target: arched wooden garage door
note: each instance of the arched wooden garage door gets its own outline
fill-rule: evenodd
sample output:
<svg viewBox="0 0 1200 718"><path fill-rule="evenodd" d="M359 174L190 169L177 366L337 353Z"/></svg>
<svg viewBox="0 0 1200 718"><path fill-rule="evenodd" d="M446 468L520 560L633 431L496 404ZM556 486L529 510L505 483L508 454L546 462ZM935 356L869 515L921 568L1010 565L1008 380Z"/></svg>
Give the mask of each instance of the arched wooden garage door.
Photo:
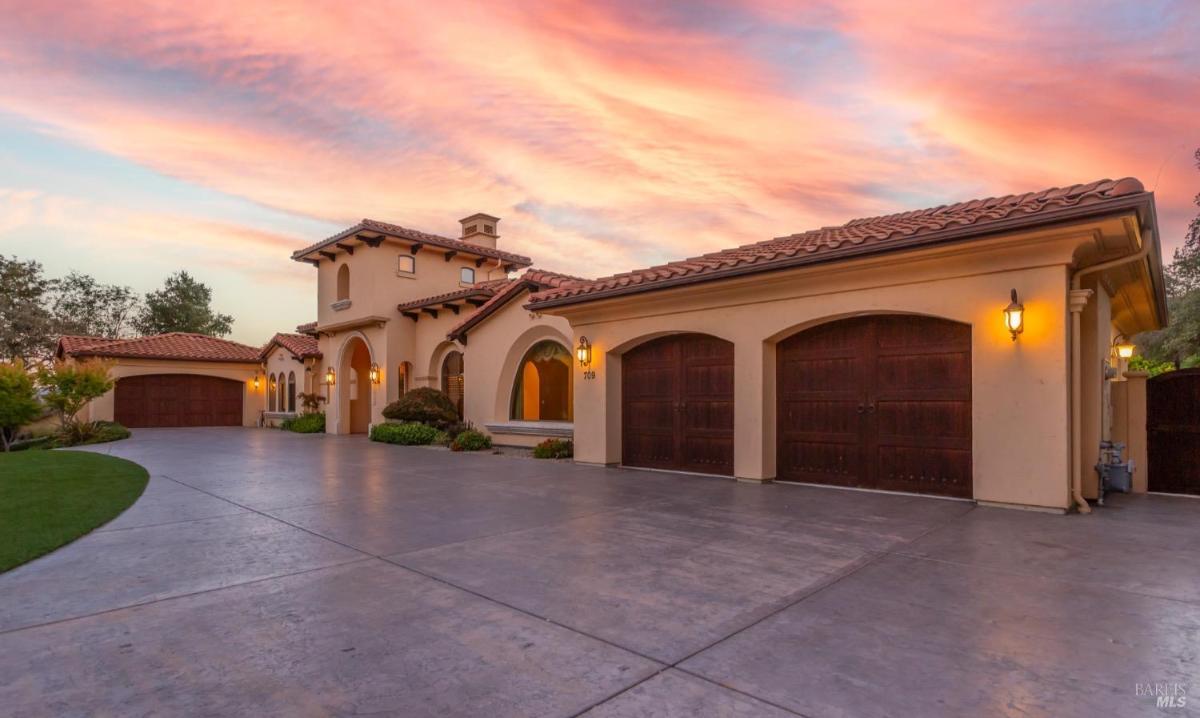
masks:
<svg viewBox="0 0 1200 718"><path fill-rule="evenodd" d="M128 376L118 380L115 391L114 419L129 428L159 427L242 426L244 385L239 381L199 375L177 374Z"/></svg>
<svg viewBox="0 0 1200 718"><path fill-rule="evenodd" d="M971 327L937 318L901 315L879 315L832 322L794 335L779 345L777 357L777 475L780 480L935 494L968 498L972 496L971 418Z"/></svg>
<svg viewBox="0 0 1200 718"><path fill-rule="evenodd" d="M682 334L663 337L637 347L622 356L622 461L623 465L727 475L733 474L734 409L733 376L734 349L732 343L703 334Z"/></svg>

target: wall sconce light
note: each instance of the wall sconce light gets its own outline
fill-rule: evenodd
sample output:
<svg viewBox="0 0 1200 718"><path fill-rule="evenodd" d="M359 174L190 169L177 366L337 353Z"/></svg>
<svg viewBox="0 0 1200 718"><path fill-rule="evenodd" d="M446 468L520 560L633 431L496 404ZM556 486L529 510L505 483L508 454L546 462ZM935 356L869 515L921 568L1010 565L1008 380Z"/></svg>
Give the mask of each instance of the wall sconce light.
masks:
<svg viewBox="0 0 1200 718"><path fill-rule="evenodd" d="M334 368L330 366L327 370L325 374L325 383L329 386L335 385L336 376Z"/></svg>
<svg viewBox="0 0 1200 718"><path fill-rule="evenodd" d="M1011 335L1012 340L1016 341L1018 335L1023 332L1023 324L1024 306L1019 302L1016 289L1011 289L1011 303L1004 309L1005 325Z"/></svg>
<svg viewBox="0 0 1200 718"><path fill-rule="evenodd" d="M1113 341L1113 353L1121 359L1128 359L1132 357L1135 351L1135 345L1127 340L1124 334L1118 334Z"/></svg>
<svg viewBox="0 0 1200 718"><path fill-rule="evenodd" d="M253 387L256 392L260 389L260 376L256 373L252 381Z"/></svg>
<svg viewBox="0 0 1200 718"><path fill-rule="evenodd" d="M373 362L370 366L369 373L369 377L371 384L376 385L380 384L380 370L378 364Z"/></svg>
<svg viewBox="0 0 1200 718"><path fill-rule="evenodd" d="M591 344L586 336L581 336L576 350L577 358L581 366L585 367L590 365L592 360L592 351Z"/></svg>

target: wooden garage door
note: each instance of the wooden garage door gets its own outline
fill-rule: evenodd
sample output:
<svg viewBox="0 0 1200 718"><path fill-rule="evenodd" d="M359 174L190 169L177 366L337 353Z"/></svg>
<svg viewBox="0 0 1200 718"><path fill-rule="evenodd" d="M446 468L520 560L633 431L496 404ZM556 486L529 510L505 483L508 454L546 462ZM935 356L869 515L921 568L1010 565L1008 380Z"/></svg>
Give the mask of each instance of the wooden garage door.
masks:
<svg viewBox="0 0 1200 718"><path fill-rule="evenodd" d="M733 344L701 333L666 336L637 347L622 356L622 461L624 465L728 475L733 473Z"/></svg>
<svg viewBox="0 0 1200 718"><path fill-rule="evenodd" d="M1200 494L1200 369L1187 369L1164 373L1147 381L1148 487L1149 491L1186 494Z"/></svg>
<svg viewBox="0 0 1200 718"><path fill-rule="evenodd" d="M115 391L115 420L129 428L158 427L242 426L243 384L238 381L206 376L178 374L136 376L119 379Z"/></svg>
<svg viewBox="0 0 1200 718"><path fill-rule="evenodd" d="M969 498L972 494L971 423L971 337L968 325L933 318L901 315L880 315L833 322L800 333L780 343L777 358L777 476L783 480L934 494Z"/></svg>

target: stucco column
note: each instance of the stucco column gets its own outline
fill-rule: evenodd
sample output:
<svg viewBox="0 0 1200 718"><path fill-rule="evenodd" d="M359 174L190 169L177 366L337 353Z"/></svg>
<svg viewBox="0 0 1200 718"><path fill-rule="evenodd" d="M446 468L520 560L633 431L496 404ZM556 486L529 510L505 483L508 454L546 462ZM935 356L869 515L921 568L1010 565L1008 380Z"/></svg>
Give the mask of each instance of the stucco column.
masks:
<svg viewBox="0 0 1200 718"><path fill-rule="evenodd" d="M734 474L737 479L751 481L770 481L775 477L774 426L774 348L757 339L744 339L735 344L734 367Z"/></svg>

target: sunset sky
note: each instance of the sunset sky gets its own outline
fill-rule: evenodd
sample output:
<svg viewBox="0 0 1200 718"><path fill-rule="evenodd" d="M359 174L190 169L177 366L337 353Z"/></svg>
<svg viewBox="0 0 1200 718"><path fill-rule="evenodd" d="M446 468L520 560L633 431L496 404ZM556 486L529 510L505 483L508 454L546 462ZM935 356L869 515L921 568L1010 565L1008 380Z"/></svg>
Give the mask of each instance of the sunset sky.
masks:
<svg viewBox="0 0 1200 718"><path fill-rule="evenodd" d="M367 217L455 237L458 217L480 211L501 216L501 248L531 256L544 269L596 276L862 217L987 196L1133 174L1156 193L1167 255L1181 241L1200 182L1190 155L1200 144L1200 1L1050 2L906 0L691 2L255 2L37 2L0 0L0 253L40 260L52 276L74 269L145 292L182 267L214 288L217 308L236 317L233 339L255 344L315 317L315 269L289 260L289 253Z"/></svg>

